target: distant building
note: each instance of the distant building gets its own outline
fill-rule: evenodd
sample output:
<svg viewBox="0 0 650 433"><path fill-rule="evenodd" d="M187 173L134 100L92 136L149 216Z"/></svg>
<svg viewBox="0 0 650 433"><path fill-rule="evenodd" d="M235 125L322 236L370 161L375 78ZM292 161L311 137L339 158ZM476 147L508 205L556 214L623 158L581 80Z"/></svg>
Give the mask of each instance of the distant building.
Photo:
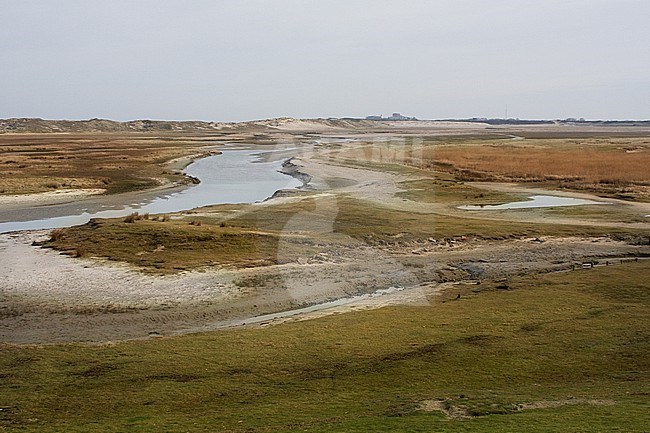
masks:
<svg viewBox="0 0 650 433"><path fill-rule="evenodd" d="M418 120L417 118L413 117L404 116L400 113L399 112L395 112L389 117L384 118L383 115L378 115L380 116L374 115L368 116L367 115L366 120L382 121L399 121Z"/></svg>

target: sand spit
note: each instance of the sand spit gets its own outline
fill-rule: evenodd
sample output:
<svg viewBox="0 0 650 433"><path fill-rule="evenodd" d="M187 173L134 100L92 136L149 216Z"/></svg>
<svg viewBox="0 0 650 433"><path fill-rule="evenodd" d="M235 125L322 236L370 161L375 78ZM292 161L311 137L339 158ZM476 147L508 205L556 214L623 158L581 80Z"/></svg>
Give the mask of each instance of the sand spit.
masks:
<svg viewBox="0 0 650 433"><path fill-rule="evenodd" d="M105 193L105 189L64 189L47 192L32 194L10 195L0 195L0 206L4 207L9 206L40 206L54 204L64 203L86 197Z"/></svg>

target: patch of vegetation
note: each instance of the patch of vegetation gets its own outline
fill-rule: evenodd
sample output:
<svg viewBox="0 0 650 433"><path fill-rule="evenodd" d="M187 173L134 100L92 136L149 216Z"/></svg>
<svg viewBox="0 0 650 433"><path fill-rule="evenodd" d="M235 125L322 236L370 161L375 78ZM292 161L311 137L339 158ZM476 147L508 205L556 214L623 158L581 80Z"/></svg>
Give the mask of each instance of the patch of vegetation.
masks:
<svg viewBox="0 0 650 433"><path fill-rule="evenodd" d="M309 432L518 431L644 432L650 420L647 409L650 338L648 261L568 273L510 279L508 291L492 287L443 303L434 298L429 306L391 307L255 329L244 329L96 346L72 344L38 347L3 346L0 359L0 428L28 432L70 431L99 432L144 431L192 432L259 432L300 430ZM442 410L425 411L421 402L438 401Z"/></svg>
<svg viewBox="0 0 650 433"><path fill-rule="evenodd" d="M482 204L489 205L521 200L520 196L475 188L465 183L439 174L436 178L423 179L401 182L399 186L405 190L396 194L396 196L419 202L453 204L459 205L472 204Z"/></svg>
<svg viewBox="0 0 650 433"><path fill-rule="evenodd" d="M597 206L573 206L550 208L544 209L543 212L550 217L567 217L588 219L594 221L623 221L631 223L646 223L648 219L636 209L631 209L621 206L599 205Z"/></svg>
<svg viewBox="0 0 650 433"><path fill-rule="evenodd" d="M283 235L283 244L282 255L278 255L279 233L254 231L246 228L230 226L223 227L219 224L202 224L200 220L194 219L190 222L179 220L170 221L166 218L144 219L142 215L132 214L121 220L93 220L85 225L57 230L48 242L42 244L78 256L96 256L137 265L145 271L164 274L214 265L244 267L282 263L295 260L300 254L314 254L315 250L311 244L299 240L294 243L290 236Z"/></svg>
<svg viewBox="0 0 650 433"><path fill-rule="evenodd" d="M190 181L179 171L169 170L166 166L167 161L180 157L198 153L206 143L169 133L170 137L137 133L79 133L75 134L32 134L0 135L0 194L16 194L35 193L63 189L92 188L105 189L108 194L153 188L160 185L161 180L180 182Z"/></svg>
<svg viewBox="0 0 650 433"><path fill-rule="evenodd" d="M635 236L640 230L613 229L608 227L541 224L450 216L441 214L409 212L388 208L373 202L344 196L323 198L306 198L300 201L263 206L245 206L227 205L202 208L200 217L191 212L186 217L169 220L169 216L155 216L145 219L142 215L132 214L123 219L94 220L85 225L56 230L45 245L74 255L95 256L129 263L142 267L146 272L171 273L207 266L225 266L248 267L292 262L301 257L309 257L331 246L354 245L360 241L375 246L410 243L429 239L468 238L495 240L533 236ZM453 197L463 192L455 191ZM453 200L451 192L447 200Z"/></svg>
<svg viewBox="0 0 650 433"><path fill-rule="evenodd" d="M347 197L338 199L338 212L335 225L335 231L372 243L379 241L389 242L398 239L402 242L432 238L474 237L481 239L503 239L527 236L604 236L627 233L638 233L633 230L628 231L594 226L581 226L542 224L533 224L522 222L482 219L469 217L465 218L434 213L423 213L409 212L387 208L368 201L359 200Z"/></svg>

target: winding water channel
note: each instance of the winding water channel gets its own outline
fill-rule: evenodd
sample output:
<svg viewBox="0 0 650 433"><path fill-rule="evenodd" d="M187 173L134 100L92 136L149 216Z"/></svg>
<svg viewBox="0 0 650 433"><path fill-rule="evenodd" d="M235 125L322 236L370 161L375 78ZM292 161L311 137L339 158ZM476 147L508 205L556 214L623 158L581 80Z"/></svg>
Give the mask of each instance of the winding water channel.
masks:
<svg viewBox="0 0 650 433"><path fill-rule="evenodd" d="M84 211L80 213L25 221L10 221L0 223L0 233L24 230L49 229L84 224L92 218L116 218L125 216L134 212L155 214L176 212L214 204L235 203L252 203L266 199L278 190L294 188L301 185L300 181L280 172L282 161L265 161L262 156L267 151L251 150L224 150L222 154L207 157L193 162L183 172L198 179L202 182L184 190L137 203L125 204L115 209L100 210L93 212Z"/></svg>

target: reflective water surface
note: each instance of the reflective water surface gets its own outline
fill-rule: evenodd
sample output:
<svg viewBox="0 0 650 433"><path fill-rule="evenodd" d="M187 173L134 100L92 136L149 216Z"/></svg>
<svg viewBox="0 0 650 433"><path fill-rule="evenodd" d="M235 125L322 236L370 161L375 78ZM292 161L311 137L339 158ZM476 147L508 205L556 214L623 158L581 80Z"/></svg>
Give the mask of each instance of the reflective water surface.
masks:
<svg viewBox="0 0 650 433"><path fill-rule="evenodd" d="M92 218L114 218L126 216L134 212L153 214L175 212L213 204L234 203L252 203L266 199L278 190L297 187L301 185L300 181L278 171L281 167L282 161L264 162L259 156L263 152L250 150L224 150L222 154L206 157L191 164L183 171L187 174L200 179L201 183L181 191L140 203L133 203L121 208L41 219L29 221L15 221L0 223L0 233L22 230L46 229L64 227L86 223Z"/></svg>

